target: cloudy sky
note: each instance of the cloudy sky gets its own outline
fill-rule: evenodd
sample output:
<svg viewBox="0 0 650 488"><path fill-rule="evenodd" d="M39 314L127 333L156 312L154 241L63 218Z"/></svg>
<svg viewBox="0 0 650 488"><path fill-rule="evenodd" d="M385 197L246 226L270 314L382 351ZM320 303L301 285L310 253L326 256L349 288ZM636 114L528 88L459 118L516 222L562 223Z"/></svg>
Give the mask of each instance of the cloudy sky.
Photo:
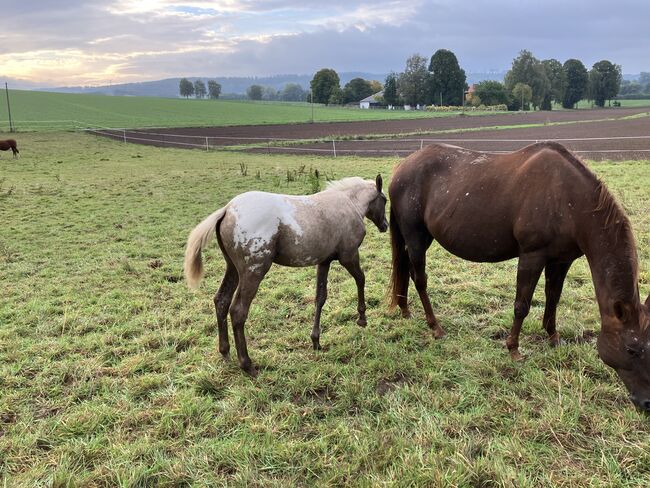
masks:
<svg viewBox="0 0 650 488"><path fill-rule="evenodd" d="M192 0L3 0L0 21L0 76L58 85L119 83L182 76L237 76L287 74L310 74L323 66L342 71L360 71L378 73L403 70L405 59L416 51L428 57L441 47L453 50L468 73L507 69L520 49L529 49L540 59L553 57L562 61L575 56L589 66L603 58L622 65L624 73L650 72L650 0L493 0L411 0L325 0L232 0L214 1Z"/></svg>

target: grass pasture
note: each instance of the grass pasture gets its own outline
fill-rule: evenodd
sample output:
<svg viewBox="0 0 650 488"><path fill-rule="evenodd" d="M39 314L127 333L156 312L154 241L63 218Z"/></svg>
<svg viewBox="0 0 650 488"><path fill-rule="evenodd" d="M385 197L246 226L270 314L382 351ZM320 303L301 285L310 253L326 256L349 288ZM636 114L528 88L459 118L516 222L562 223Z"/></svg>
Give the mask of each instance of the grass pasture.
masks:
<svg viewBox="0 0 650 488"><path fill-rule="evenodd" d="M240 192L253 189L302 194L312 187L306 175L313 167L330 177L389 175L395 159L295 157L177 150L133 145L76 133L34 133L21 135L21 159L0 155L0 478L3 486L519 486L650 486L650 418L634 410L620 381L597 357L594 338L600 326L587 262L582 258L571 268L558 313L559 330L567 344L551 351L542 331L543 286L539 287L520 340L527 361L512 364L502 343L511 321L516 262L485 265L461 261L433 245L428 255L429 294L449 337L435 342L426 328L422 308L411 292L414 318L408 321L386 312L384 297L390 266L390 241L370 224L360 255L367 280L368 328L356 327L356 290L353 280L336 264L330 272L328 301L323 311L322 351L312 352L309 336L314 308L315 270L274 267L262 284L247 323L248 348L261 373L255 381L219 358L212 298L225 268L216 244L207 251L206 278L198 292L188 291L180 276L186 235L200 220ZM591 164L628 211L639 246L642 296L650 293L650 163L640 161Z"/></svg>
<svg viewBox="0 0 650 488"><path fill-rule="evenodd" d="M304 123L312 120L312 107L309 103L289 102L260 102L246 101L179 99L148 97L131 97L41 92L35 91L10 90L13 120L19 131L63 130L81 126L130 128L137 127L177 127ZM441 113L421 111L362 110L357 108L331 107L315 104L313 111L314 122L334 122L403 119L442 117L458 115L458 112ZM6 104L0 104L0 127L5 130L9 128ZM472 115L486 115L494 112L473 112Z"/></svg>

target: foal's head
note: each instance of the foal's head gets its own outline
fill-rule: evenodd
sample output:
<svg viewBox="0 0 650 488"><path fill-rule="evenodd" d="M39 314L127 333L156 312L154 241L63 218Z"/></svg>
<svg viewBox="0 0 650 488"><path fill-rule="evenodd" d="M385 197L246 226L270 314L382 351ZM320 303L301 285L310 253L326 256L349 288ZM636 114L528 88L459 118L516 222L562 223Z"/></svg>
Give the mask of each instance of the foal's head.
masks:
<svg viewBox="0 0 650 488"><path fill-rule="evenodd" d="M624 383L630 394L630 398L636 406L650 413L650 295L644 304L639 303L635 305L619 302L615 303L613 309L613 316L606 318L603 322L603 327L598 339L598 351L601 358L606 364L615 370Z"/></svg>
<svg viewBox="0 0 650 488"><path fill-rule="evenodd" d="M365 216L369 219L376 225L380 232L386 232L388 228L388 222L386 218L385 209L387 199L385 195L382 191L383 180L380 174L378 174L375 181L376 193L370 202Z"/></svg>

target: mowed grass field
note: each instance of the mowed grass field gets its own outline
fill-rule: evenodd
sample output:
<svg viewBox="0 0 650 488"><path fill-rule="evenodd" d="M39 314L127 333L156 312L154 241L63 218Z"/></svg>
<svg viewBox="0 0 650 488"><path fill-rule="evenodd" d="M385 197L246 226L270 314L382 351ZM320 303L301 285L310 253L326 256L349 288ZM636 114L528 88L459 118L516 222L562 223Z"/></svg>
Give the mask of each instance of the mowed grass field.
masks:
<svg viewBox="0 0 650 488"><path fill-rule="evenodd" d="M128 97L81 94L70 94L14 90L10 90L12 117L17 128L22 131L64 129L89 126L116 127L120 128L149 127L225 126L233 125L303 123L312 121L312 107L309 103L179 99L148 97ZM329 122L444 117L458 114L458 112L442 113L415 111L362 110L357 108L331 107L315 104L313 110L313 121L318 122ZM3 131L9 129L7 107L3 102L0 106L0 119ZM472 115L483 115L494 112L473 112Z"/></svg>
<svg viewBox="0 0 650 488"><path fill-rule="evenodd" d="M581 258L570 271L558 313L559 329L566 344L550 350L542 328L543 282L539 287L520 340L526 361L513 364L502 344L511 322L516 263L478 264L456 259L434 244L428 254L429 294L449 337L435 342L426 326L423 312L411 286L414 317L409 321L387 312L384 297L390 270L390 239L370 224L360 255L367 279L368 327L357 327L355 282L336 264L330 273L329 296L322 316L324 351L313 352L309 336L314 309L315 269L274 267L263 282L247 322L248 348L261 373L255 381L245 376L234 362L220 360L212 300L225 266L215 243L207 252L207 276L198 292L189 291L182 280L182 260L187 234L199 221L240 192L254 189L297 194L311 191L307 174L312 168L331 178L384 175L386 182L396 160L349 158L329 159L177 150L131 145L75 133L21 134L21 159L0 155L0 477L3 486L518 486L650 486L650 418L634 409L616 375L599 360L595 347L599 318L587 262ZM628 211L638 243L643 298L650 292L650 163L642 161L591 164Z"/></svg>

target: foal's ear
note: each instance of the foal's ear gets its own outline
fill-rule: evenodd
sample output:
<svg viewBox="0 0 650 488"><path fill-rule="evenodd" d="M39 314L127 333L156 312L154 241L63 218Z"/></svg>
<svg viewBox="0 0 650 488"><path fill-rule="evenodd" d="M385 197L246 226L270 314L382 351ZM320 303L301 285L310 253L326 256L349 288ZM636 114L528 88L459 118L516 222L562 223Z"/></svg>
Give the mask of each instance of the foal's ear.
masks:
<svg viewBox="0 0 650 488"><path fill-rule="evenodd" d="M376 178L376 185L377 191L381 193L382 189L383 181L381 175L382 174L378 174Z"/></svg>

